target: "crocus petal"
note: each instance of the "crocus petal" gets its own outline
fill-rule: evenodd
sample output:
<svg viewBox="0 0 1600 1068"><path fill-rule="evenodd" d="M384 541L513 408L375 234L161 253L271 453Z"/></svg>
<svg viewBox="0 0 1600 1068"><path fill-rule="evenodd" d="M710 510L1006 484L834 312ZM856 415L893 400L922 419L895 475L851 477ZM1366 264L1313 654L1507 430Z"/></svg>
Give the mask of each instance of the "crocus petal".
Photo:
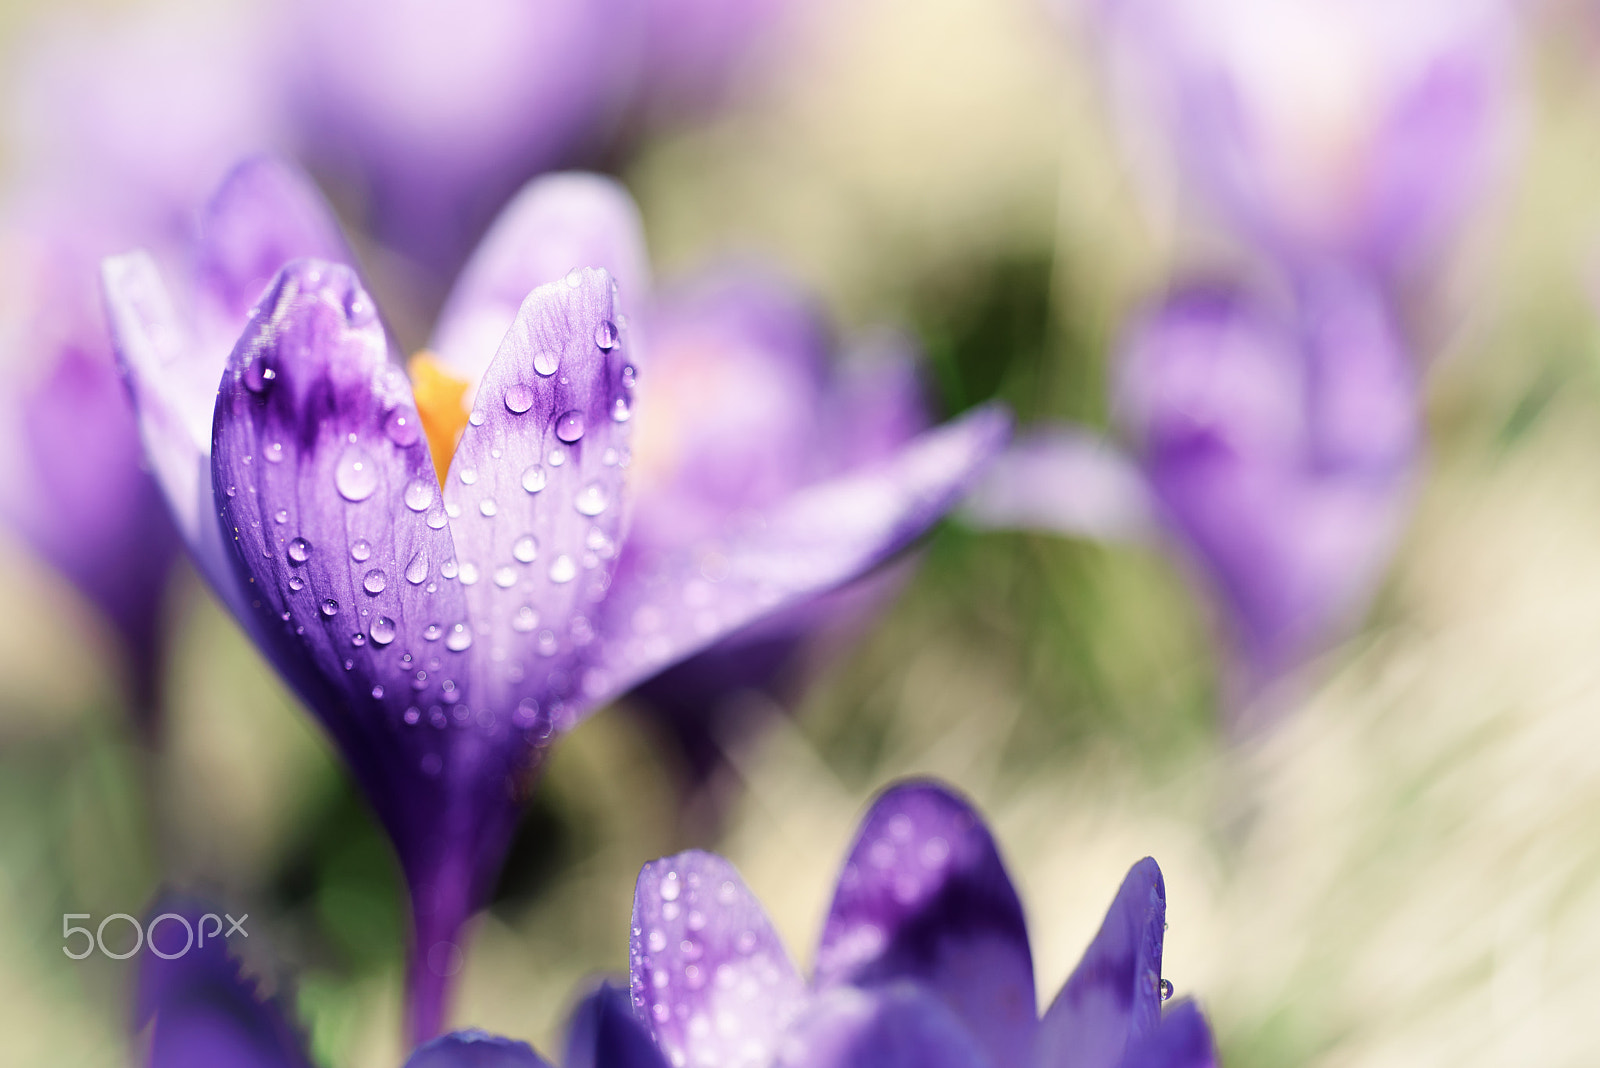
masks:
<svg viewBox="0 0 1600 1068"><path fill-rule="evenodd" d="M414 918L413 1019L418 1039L436 1034L442 990L460 924L480 900L498 868L529 770L529 745L522 730L488 708L462 701L469 678L467 600L461 585L444 577L456 555L446 512L405 378L388 360L384 330L351 269L303 259L285 267L233 352L218 396L213 461L214 491L265 650L327 727L390 833L411 887Z"/></svg>
<svg viewBox="0 0 1600 1068"><path fill-rule="evenodd" d="M987 406L915 439L893 457L879 465L801 490L770 511L766 518L726 537L674 548L625 554L596 627L603 638L593 645L583 682L585 696L594 703L618 694L672 662L697 652L744 626L855 579L898 552L934 523L1003 444L1010 426L1004 410Z"/></svg>
<svg viewBox="0 0 1600 1068"><path fill-rule="evenodd" d="M404 1068L553 1068L541 1057L527 1043L488 1034L480 1030L466 1030L441 1036L417 1048L406 1062Z"/></svg>
<svg viewBox="0 0 1600 1068"><path fill-rule="evenodd" d="M607 271L585 268L529 294L479 388L471 418L451 464L445 487L458 555L459 583L471 614L475 700L495 709L511 710L531 695L558 702L570 689L571 663L594 638L593 606L605 596L627 519L624 473L628 457L633 374L627 331L619 327L612 282ZM560 708L522 706L525 717L541 716L563 727L568 720Z"/></svg>
<svg viewBox="0 0 1600 1068"><path fill-rule="evenodd" d="M617 282L624 299L641 306L651 286L641 222L635 202L618 182L600 175L574 172L543 176L529 183L499 216L463 270L439 316L431 349L468 382L481 380L529 292L561 278L575 268L604 268Z"/></svg>
<svg viewBox="0 0 1600 1068"><path fill-rule="evenodd" d="M1034 1068L1117 1068L1130 1045L1154 1030L1161 1018L1161 962L1166 910L1164 881L1155 860L1146 858L1134 866L1124 880L1096 937L1040 1022Z"/></svg>
<svg viewBox="0 0 1600 1068"><path fill-rule="evenodd" d="M648 1031L632 1012L628 994L609 983L602 983L596 991L583 1000L573 1014L569 1026L564 1068L667 1068L667 1063Z"/></svg>
<svg viewBox="0 0 1600 1068"><path fill-rule="evenodd" d="M1194 1002L1186 999L1170 1006L1156 1029L1131 1043L1126 1055L1121 1062L1121 1068L1216 1068L1218 1060L1208 1025Z"/></svg>
<svg viewBox="0 0 1600 1068"><path fill-rule="evenodd" d="M995 529L1032 529L1102 540L1142 539L1150 531L1153 519L1148 489L1138 468L1110 443L1089 431L1063 425L1034 432L1014 444L989 468L964 506L964 517L975 525Z"/></svg>
<svg viewBox="0 0 1600 1068"><path fill-rule="evenodd" d="M296 168L272 156L256 156L241 162L228 174L202 214L196 278L199 295L221 319L228 345L282 266L296 258L317 258L353 266L356 259L343 238L336 219L308 177Z"/></svg>
<svg viewBox="0 0 1600 1068"><path fill-rule="evenodd" d="M630 982L634 1013L652 1029L656 1043L673 1064L767 1065L778 1048L784 1027L805 1006L804 986L765 913L731 864L715 854L691 851L644 865L636 886L632 926Z"/></svg>
<svg viewBox="0 0 1600 1068"><path fill-rule="evenodd" d="M810 1010L792 1027L781 1047L773 1068L996 1068L1013 1062L992 1061L943 1001L911 984L903 983L868 991L843 986L819 996Z"/></svg>
<svg viewBox="0 0 1600 1068"><path fill-rule="evenodd" d="M874 986L908 980L944 998L997 1065L1022 1065L1032 1045L1036 1010L1031 953L1022 908L993 841L977 813L963 800L933 783L907 783L884 792L869 810L843 868L819 947L816 972L818 988L839 985Z"/></svg>
<svg viewBox="0 0 1600 1068"><path fill-rule="evenodd" d="M161 905L146 924L151 945L141 957L136 1008L136 1027L150 1026L148 1068L210 1068L221 1064L234 1068L309 1068L303 1041L276 1002L261 997L236 960L229 956L224 939L214 936L203 921L204 909L175 904Z"/></svg>

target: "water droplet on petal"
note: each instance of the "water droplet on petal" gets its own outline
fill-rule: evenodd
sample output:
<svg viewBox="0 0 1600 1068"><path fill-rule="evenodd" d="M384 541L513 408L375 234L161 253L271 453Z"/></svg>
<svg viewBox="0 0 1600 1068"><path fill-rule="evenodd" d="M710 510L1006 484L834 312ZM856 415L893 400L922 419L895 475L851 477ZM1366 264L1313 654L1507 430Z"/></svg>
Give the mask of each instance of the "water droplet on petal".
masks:
<svg viewBox="0 0 1600 1068"><path fill-rule="evenodd" d="M337 615L340 606L336 600L329 598L322 601L320 608L321 614L326 618L331 618Z"/></svg>
<svg viewBox="0 0 1600 1068"><path fill-rule="evenodd" d="M421 715L420 709L414 707L410 707L404 712L403 716L404 722L410 725L415 725L420 721Z"/></svg>
<svg viewBox="0 0 1600 1068"><path fill-rule="evenodd" d="M459 573L459 580L463 586L469 586L475 584L479 578L479 568L474 564L468 562L460 564Z"/></svg>
<svg viewBox="0 0 1600 1068"><path fill-rule="evenodd" d="M549 577L552 582L559 584L571 581L576 576L576 566L572 558L568 555L562 553L552 564L549 571Z"/></svg>
<svg viewBox="0 0 1600 1068"><path fill-rule="evenodd" d="M458 475L460 482L464 485L474 485L478 479L478 473L474 467L463 467Z"/></svg>
<svg viewBox="0 0 1600 1068"><path fill-rule="evenodd" d="M631 406L626 396L619 395L614 399L611 414L613 421L619 423L626 423L631 417Z"/></svg>
<svg viewBox="0 0 1600 1068"><path fill-rule="evenodd" d="M357 562L365 562L371 555L371 545L366 539L359 539L351 545L351 558Z"/></svg>
<svg viewBox="0 0 1600 1068"><path fill-rule="evenodd" d="M427 509L434 497L435 483L431 480L426 480L418 478L408 484L404 492L404 502L409 509L415 512L421 512Z"/></svg>
<svg viewBox="0 0 1600 1068"><path fill-rule="evenodd" d="M579 268L574 268L569 271L565 277L565 281L568 286L575 289L580 287L582 283L582 272Z"/></svg>
<svg viewBox="0 0 1600 1068"><path fill-rule="evenodd" d="M531 534L520 537L513 545L512 550L513 558L522 563L530 563L536 559L537 553L537 543L535 538Z"/></svg>
<svg viewBox="0 0 1600 1068"><path fill-rule="evenodd" d="M515 414L522 414L528 411L532 406L534 398L533 390L525 384L518 382L505 389L504 402L507 409Z"/></svg>
<svg viewBox="0 0 1600 1068"><path fill-rule="evenodd" d="M480 409L475 409L468 415L468 420L469 424L475 427L482 425L486 418L485 413Z"/></svg>
<svg viewBox="0 0 1600 1068"><path fill-rule="evenodd" d="M371 693L372 697L376 700L381 700L383 697L385 692L382 684L373 686Z"/></svg>
<svg viewBox="0 0 1600 1068"><path fill-rule="evenodd" d="M1160 982L1160 986L1159 991L1161 1000L1166 1001L1172 998L1174 994L1174 987L1170 980L1163 978Z"/></svg>
<svg viewBox="0 0 1600 1068"><path fill-rule="evenodd" d="M622 383L625 389L631 390L636 387L637 373L636 368L632 365L625 365L621 373Z"/></svg>
<svg viewBox="0 0 1600 1068"><path fill-rule="evenodd" d="M405 577L412 585L420 585L428 576L428 563L424 552L419 550L408 563L405 572Z"/></svg>
<svg viewBox="0 0 1600 1068"><path fill-rule="evenodd" d="M678 874L674 871L669 871L660 884L659 892L662 899L669 902L677 900L682 892Z"/></svg>
<svg viewBox="0 0 1600 1068"><path fill-rule="evenodd" d="M494 517L497 513L497 503L491 498L485 498L480 502L479 509L481 514L485 517Z"/></svg>
<svg viewBox="0 0 1600 1068"><path fill-rule="evenodd" d="M560 353L546 350L541 350L535 354L533 362L535 371L542 376L551 376L559 369Z"/></svg>
<svg viewBox="0 0 1600 1068"><path fill-rule="evenodd" d="M538 616L536 612L531 606L522 605L513 616L511 624L514 630L521 633L531 632L538 624Z"/></svg>
<svg viewBox="0 0 1600 1068"><path fill-rule="evenodd" d="M435 530L444 528L448 522L448 516L447 511L443 506L436 503L429 511L426 517L427 526Z"/></svg>
<svg viewBox="0 0 1600 1068"><path fill-rule="evenodd" d="M558 439L566 443L573 443L582 438L585 430L584 417L580 411L574 410L565 413L556 422L555 432Z"/></svg>
<svg viewBox="0 0 1600 1068"><path fill-rule="evenodd" d="M365 634L358 632L352 635L352 645L359 648L365 646L367 639Z"/></svg>
<svg viewBox="0 0 1600 1068"><path fill-rule="evenodd" d="M290 541L287 547L287 557L293 564L304 564L308 559L312 550L310 543L303 538L297 537Z"/></svg>
<svg viewBox="0 0 1600 1068"><path fill-rule="evenodd" d="M258 395L265 393L277 376L277 369L273 366L272 355L269 351L263 351L253 356L247 363L242 373L243 382L248 390Z"/></svg>
<svg viewBox="0 0 1600 1068"><path fill-rule="evenodd" d="M605 510L608 504L608 500L605 488L597 482L590 484L581 491L574 500L574 507L580 514L590 517L598 516Z"/></svg>
<svg viewBox="0 0 1600 1068"><path fill-rule="evenodd" d="M548 456L547 461L551 467L559 467L565 464L566 456L565 452L558 448L552 450Z"/></svg>
<svg viewBox="0 0 1600 1068"><path fill-rule="evenodd" d="M347 300L345 308L349 324L355 327L363 327L373 322L376 317L376 310L373 302L363 293L358 290L352 293Z"/></svg>
<svg viewBox="0 0 1600 1068"><path fill-rule="evenodd" d="M618 339L618 332L616 326L610 321L603 321L596 327L595 342L598 348L604 351L609 351L615 347Z"/></svg>
<svg viewBox="0 0 1600 1068"><path fill-rule="evenodd" d="M287 509L279 509L274 515L275 522L282 524L287 523L289 517Z"/></svg>
<svg viewBox="0 0 1600 1068"><path fill-rule="evenodd" d="M426 640L431 642L439 639L443 633L441 627L437 624L428 624L423 631L423 635Z"/></svg>
<svg viewBox="0 0 1600 1068"><path fill-rule="evenodd" d="M404 407L397 407L386 416L384 431L389 440L397 446L407 448L415 444L421 438L420 420L416 412Z"/></svg>
<svg viewBox="0 0 1600 1068"><path fill-rule="evenodd" d="M444 562L440 568L440 575L446 579L452 579L456 578L459 572L459 566L456 560L452 558Z"/></svg>
<svg viewBox="0 0 1600 1068"><path fill-rule="evenodd" d="M281 442L273 442L268 445L263 453L267 461L273 463L281 463L284 457L284 450Z"/></svg>
<svg viewBox="0 0 1600 1068"><path fill-rule="evenodd" d="M349 446L342 452L335 469L335 484L341 496L352 502L363 501L372 495L378 485L378 475L374 462L366 452L355 446Z"/></svg>
<svg viewBox="0 0 1600 1068"><path fill-rule="evenodd" d="M471 633L465 623L457 623L451 629L445 643L447 649L454 652L462 652L471 645L472 639Z"/></svg>
<svg viewBox="0 0 1600 1068"><path fill-rule="evenodd" d="M290 589L297 592L304 589L305 585L305 581L299 574L290 576L288 581L288 585Z"/></svg>
<svg viewBox="0 0 1600 1068"><path fill-rule="evenodd" d="M522 474L521 483L524 489L530 493L539 493L547 483L547 475L542 467L536 464L527 468Z"/></svg>
<svg viewBox="0 0 1600 1068"><path fill-rule="evenodd" d="M396 636L396 626L393 620L385 616L379 616L372 624L370 630L370 637L374 645L381 646L386 646L392 642Z"/></svg>
<svg viewBox="0 0 1600 1068"><path fill-rule="evenodd" d="M507 564L496 569L493 576L495 584L501 588L509 588L517 582L517 573L515 569Z"/></svg>
<svg viewBox="0 0 1600 1068"><path fill-rule="evenodd" d="M379 569L374 569L367 572L363 580L363 587L369 594L376 595L380 593L385 589L387 580L385 572Z"/></svg>

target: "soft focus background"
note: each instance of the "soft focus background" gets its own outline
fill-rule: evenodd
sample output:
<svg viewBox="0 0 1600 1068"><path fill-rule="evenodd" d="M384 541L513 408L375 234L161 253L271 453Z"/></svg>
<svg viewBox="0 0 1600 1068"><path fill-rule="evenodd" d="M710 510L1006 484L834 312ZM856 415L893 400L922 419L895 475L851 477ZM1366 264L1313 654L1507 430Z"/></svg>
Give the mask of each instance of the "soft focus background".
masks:
<svg viewBox="0 0 1600 1068"><path fill-rule="evenodd" d="M632 882L642 862L692 844L724 851L768 906L797 960L808 961L842 855L867 798L897 775L937 774L970 793L989 816L1029 911L1041 996L1052 995L1087 942L1128 865L1149 853L1166 871L1170 912L1165 974L1209 1011L1229 1066L1580 1065L1600 1062L1600 979L1600 384L1595 305L1600 283L1600 10L1577 3L1525 5L1509 156L1412 312L1425 351L1427 448L1413 518L1361 629L1304 667L1277 723L1234 739L1223 728L1221 669L1207 609L1166 553L944 523L896 603L864 637L825 662L792 718L758 696L720 744L738 780L721 825L677 819L680 776L651 721L618 706L595 715L559 746L468 958L453 1019L550 1046L581 979L625 967ZM817 290L846 331L889 323L924 346L928 381L946 414L998 394L1026 421L1060 417L1105 426L1107 353L1128 310L1163 289L1174 267L1228 257L1203 223L1177 222L1153 198L1117 128L1083 10L1051 10L1020 0L860 0L790 6L780 26L741 52L715 99L662 116L636 107L611 137L570 159L616 172L639 200L660 277L728 252L768 257ZM298 1006L324 1065L399 1065L401 891L385 842L319 733L187 567L177 569L163 605L171 640L161 744L143 747L125 711L112 633L86 602L15 534L4 534L0 581L0 1064L126 1065L129 963L61 956L61 913L140 912L164 881L201 889L250 917L248 955ZM126 4L10 5L0 9L9 91L4 167L17 186L52 156L52 115L82 102L92 75L144 81L154 66L75 56L74 33L111 52L138 9ZM361 246L408 341L421 339L437 298L392 241ZM17 315L26 266L0 263L6 315ZM316 170L342 211L352 202L331 163ZM158 120L125 153L157 150ZM26 368L32 355L9 340L3 361ZM108 158L88 169L104 180L127 161Z"/></svg>

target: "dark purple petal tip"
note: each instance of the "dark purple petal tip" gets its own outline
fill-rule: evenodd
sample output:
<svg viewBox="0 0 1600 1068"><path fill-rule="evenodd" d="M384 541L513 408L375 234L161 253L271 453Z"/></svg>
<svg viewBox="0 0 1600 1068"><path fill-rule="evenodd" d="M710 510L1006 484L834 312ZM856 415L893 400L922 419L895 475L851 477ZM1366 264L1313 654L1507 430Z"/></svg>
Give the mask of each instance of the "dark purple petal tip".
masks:
<svg viewBox="0 0 1600 1068"><path fill-rule="evenodd" d="M1164 880L1156 861L1147 857L1136 864L1126 876L1096 936L1042 1020L1038 1042L1043 1064L1088 1068L1115 1068L1130 1044L1153 1031L1161 1019L1162 987L1161 970L1166 908Z"/></svg>
<svg viewBox="0 0 1600 1068"><path fill-rule="evenodd" d="M972 806L942 786L927 781L897 785L880 796L867 814L845 864L817 954L818 987L846 984L865 987L908 979L944 998L1000 1064L1021 1063L1031 1045L1036 1011L1031 954L1022 907L989 832Z"/></svg>
<svg viewBox="0 0 1600 1068"><path fill-rule="evenodd" d="M405 1063L405 1068L553 1068L550 1064L536 1053L528 1043L492 1035L480 1030L467 1030L444 1035L417 1048Z"/></svg>
<svg viewBox="0 0 1600 1068"><path fill-rule="evenodd" d="M1211 1032L1203 1015L1193 1001L1186 999L1170 1006L1156 1029L1133 1042L1121 1064L1121 1068L1215 1068L1219 1063Z"/></svg>
<svg viewBox="0 0 1600 1068"><path fill-rule="evenodd" d="M648 1031L633 1014L628 993L608 982L602 982L596 990L582 1001L572 1015L569 1026L564 1068L668 1068L667 1063Z"/></svg>
<svg viewBox="0 0 1600 1068"><path fill-rule="evenodd" d="M762 907L729 862L713 853L690 851L644 865L635 892L631 946L630 989L635 1014L650 1028L657 1044L672 1063L764 1063L775 1053L785 1027L804 1005L804 986Z"/></svg>

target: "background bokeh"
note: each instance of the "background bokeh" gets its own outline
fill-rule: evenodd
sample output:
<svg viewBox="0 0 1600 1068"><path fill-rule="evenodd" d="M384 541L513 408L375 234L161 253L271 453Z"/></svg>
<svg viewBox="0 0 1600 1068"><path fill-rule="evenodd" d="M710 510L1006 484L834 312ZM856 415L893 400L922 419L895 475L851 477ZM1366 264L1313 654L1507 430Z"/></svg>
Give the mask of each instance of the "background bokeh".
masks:
<svg viewBox="0 0 1600 1068"><path fill-rule="evenodd" d="M1304 668L1294 698L1274 726L1239 740L1222 730L1220 669L1206 607L1168 556L1154 549L942 525L884 619L823 663L792 718L758 696L721 741L738 784L720 827L677 819L679 776L652 722L619 705L595 714L557 748L491 908L481 916L452 1019L549 1046L583 977L625 968L632 882L642 862L689 845L716 847L738 865L800 961L809 959L840 859L868 797L898 775L937 774L971 794L991 821L1029 913L1041 993L1052 993L1079 956L1128 864L1149 853L1164 867L1170 905L1165 974L1207 1009L1229 1066L1587 1065L1600 1058L1590 1012L1600 990L1600 482L1600 390L1595 305L1600 269L1600 17L1578 4L1524 5L1515 159L1473 215L1420 316L1430 343L1425 474L1403 544L1361 629ZM637 196L660 277L729 251L771 257L820 293L846 329L893 323L916 337L944 413L999 395L1027 422L1055 416L1105 426L1107 352L1125 314L1216 240L1151 212L1121 148L1080 22L1021 0L864 0L802 6L774 48L752 55L721 107L661 126L607 163ZM140 912L163 882L203 888L251 915L247 955L300 1009L322 1064L398 1065L402 914L398 876L384 840L320 733L190 571L180 568L164 603L172 640L165 738L154 753L138 743L122 708L112 638L86 601L6 533L0 578L0 1064L129 1064L127 963L61 957L60 914ZM34 61L36 7L0 7L8 71ZM82 18L116 23L129 5L82 5Z"/></svg>

